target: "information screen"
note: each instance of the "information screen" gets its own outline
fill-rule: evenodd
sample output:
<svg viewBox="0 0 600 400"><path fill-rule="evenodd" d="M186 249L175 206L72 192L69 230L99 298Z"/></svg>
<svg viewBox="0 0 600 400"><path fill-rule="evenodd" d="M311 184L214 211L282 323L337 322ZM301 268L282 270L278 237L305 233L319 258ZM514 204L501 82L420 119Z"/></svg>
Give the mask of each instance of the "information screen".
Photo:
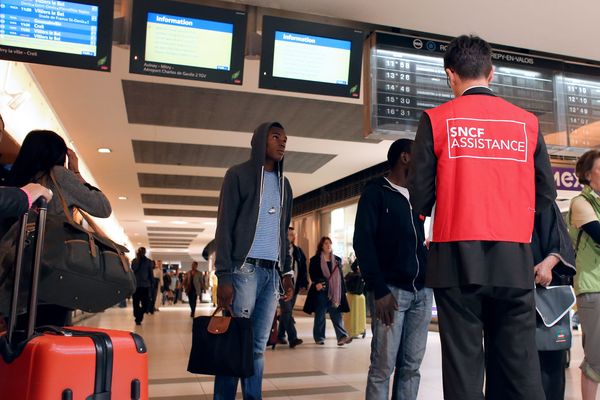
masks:
<svg viewBox="0 0 600 400"><path fill-rule="evenodd" d="M276 31L275 36L273 64L273 76L281 78L294 79L343 85L347 85L350 65L351 45L350 41L280 31Z"/></svg>
<svg viewBox="0 0 600 400"><path fill-rule="evenodd" d="M98 6L58 1L32 0L3 0L0 6L0 43L9 46L51 51L90 56L95 56L97 52L98 15L99 11Z"/></svg>
<svg viewBox="0 0 600 400"><path fill-rule="evenodd" d="M585 66L585 74L570 73L580 67L565 60L494 48L493 61L495 69L494 78L490 86L497 95L533 113L538 117L541 130L550 148L579 147L595 146L600 144L600 65L595 67ZM371 133L381 137L392 136L414 137L423 111L437 106L453 98L443 66L443 54L447 47L447 41L431 40L415 36L377 32L372 40L370 60L371 76L371 99L369 103L371 119Z"/></svg>
<svg viewBox="0 0 600 400"><path fill-rule="evenodd" d="M132 32L130 60L130 72L150 75L242 85L243 77L246 26L246 12L208 7L187 3L182 3L163 0L135 0L133 10Z"/></svg>
<svg viewBox="0 0 600 400"><path fill-rule="evenodd" d="M1 0L0 5L0 58L18 61L30 62L109 71L110 63L113 1L101 0L63 1L51 0Z"/></svg>
<svg viewBox="0 0 600 400"><path fill-rule="evenodd" d="M364 31L351 28L269 16L263 16L262 41L259 86L260 88L356 98L360 97L360 87L364 38Z"/></svg>
<svg viewBox="0 0 600 400"><path fill-rule="evenodd" d="M154 13L148 13L146 44L146 61L158 62L228 71L230 70L233 33L233 24Z"/></svg>

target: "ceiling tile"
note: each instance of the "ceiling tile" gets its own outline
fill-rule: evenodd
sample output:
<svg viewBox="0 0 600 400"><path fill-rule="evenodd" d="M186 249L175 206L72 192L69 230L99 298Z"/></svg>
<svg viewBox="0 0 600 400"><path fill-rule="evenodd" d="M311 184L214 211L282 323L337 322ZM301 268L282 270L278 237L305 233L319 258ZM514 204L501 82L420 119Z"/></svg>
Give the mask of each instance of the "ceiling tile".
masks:
<svg viewBox="0 0 600 400"><path fill-rule="evenodd" d="M146 194L142 194L142 203L147 204L162 204L185 205L210 206L218 206L219 197L194 196L172 195Z"/></svg>
<svg viewBox="0 0 600 400"><path fill-rule="evenodd" d="M186 228L168 227L152 226L148 226L147 229L148 232L196 232L200 233L204 231L206 229L202 228Z"/></svg>
<svg viewBox="0 0 600 400"><path fill-rule="evenodd" d="M149 216L166 216L183 217L206 218L217 218L217 211L191 210L167 209L160 209L144 208L144 215Z"/></svg>
<svg viewBox="0 0 600 400"><path fill-rule="evenodd" d="M191 176L187 175L170 175L164 174L138 173L138 181L140 187L181 189L204 190L220 191L221 186L223 181L222 177Z"/></svg>
<svg viewBox="0 0 600 400"><path fill-rule="evenodd" d="M372 140L368 141L363 138L363 106L359 104L268 94L205 88L127 80L122 80L122 85L128 119L128 123L190 128L245 132L252 132L261 122L277 120L284 126L288 135L313 138L361 142L378 142Z"/></svg>
<svg viewBox="0 0 600 400"><path fill-rule="evenodd" d="M142 163L204 167L221 168L228 168L250 158L250 148L181 143L132 140L134 156L136 163ZM286 151L284 169L287 172L304 173L313 173L335 158L336 154L328 154Z"/></svg>

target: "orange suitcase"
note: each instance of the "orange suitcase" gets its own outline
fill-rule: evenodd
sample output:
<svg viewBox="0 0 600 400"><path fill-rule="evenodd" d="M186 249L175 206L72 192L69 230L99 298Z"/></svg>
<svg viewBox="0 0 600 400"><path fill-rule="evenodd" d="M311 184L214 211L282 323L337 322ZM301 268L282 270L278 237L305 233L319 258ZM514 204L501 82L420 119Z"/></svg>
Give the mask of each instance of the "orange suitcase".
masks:
<svg viewBox="0 0 600 400"><path fill-rule="evenodd" d="M4 399L35 400L57 399L66 400L148 400L147 352L144 343L140 336L129 332L81 327L69 327L67 328L46 328L26 342L20 353L0 359L0 397Z"/></svg>
<svg viewBox="0 0 600 400"><path fill-rule="evenodd" d="M34 327L37 299L37 284L39 277L40 253L43 246L43 234L39 234L34 237L34 252L29 304L29 320L26 333L27 340L17 343L13 340L16 315L17 292L14 288L19 287L20 274L22 267L23 251L28 214L22 217L21 233L18 240L12 303L7 335L0 338L0 398L9 400L148 400L148 365L146 348L141 337L133 333L84 327L40 327L34 334ZM46 209L42 203L37 220L38 232L44 232Z"/></svg>

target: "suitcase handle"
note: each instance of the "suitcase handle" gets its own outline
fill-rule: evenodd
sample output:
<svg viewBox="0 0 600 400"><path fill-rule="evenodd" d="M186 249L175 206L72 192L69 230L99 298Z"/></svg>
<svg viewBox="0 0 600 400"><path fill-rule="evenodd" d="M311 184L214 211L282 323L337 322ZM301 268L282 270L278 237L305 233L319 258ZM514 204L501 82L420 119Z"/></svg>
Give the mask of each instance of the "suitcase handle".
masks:
<svg viewBox="0 0 600 400"><path fill-rule="evenodd" d="M45 198L41 197L34 204L38 209L38 215L36 221L36 235L34 235L34 251L31 284L29 294L28 310L29 316L26 333L28 339L33 335L37 311L37 295L41 258L41 254L43 247L48 203ZM27 225L29 214L29 210L20 219L21 225L17 242L16 251L14 281L9 320L8 333L8 343L12 345L16 321L18 305L18 297L24 252L27 236Z"/></svg>

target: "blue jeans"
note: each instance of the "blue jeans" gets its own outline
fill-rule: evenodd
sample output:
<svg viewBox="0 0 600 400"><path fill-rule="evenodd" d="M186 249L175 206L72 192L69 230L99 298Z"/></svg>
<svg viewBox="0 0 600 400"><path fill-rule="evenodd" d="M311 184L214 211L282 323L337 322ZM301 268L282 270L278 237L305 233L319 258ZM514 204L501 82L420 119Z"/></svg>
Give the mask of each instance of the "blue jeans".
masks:
<svg viewBox="0 0 600 400"><path fill-rule="evenodd" d="M431 289L425 288L416 292L405 291L395 287L388 286L398 305L398 309L394 314L394 323L390 326L385 326L374 315L372 319L373 337L371 344L371 363L369 368L366 392L366 398L370 400L388 399L390 376L394 373L392 400L416 400L420 381L420 374L419 369L424 356L426 347L428 326L431 319L433 294Z"/></svg>
<svg viewBox="0 0 600 400"><path fill-rule="evenodd" d="M237 317L250 318L252 322L254 343L254 375L250 377L241 379L242 391L244 400L257 400L261 399L264 360L263 355L269 335L276 309L279 292L279 273L275 270L260 267L246 263L234 270L232 281L234 292L234 297L232 310ZM236 396L238 377L216 376L214 384L214 400L234 400Z"/></svg>
<svg viewBox="0 0 600 400"><path fill-rule="evenodd" d="M326 319L326 313L329 313L336 335L338 341L342 338L348 336L348 334L344 326L341 313L337 307L333 307L331 302L327 296L327 290L318 291L317 303L314 320L313 333L313 337L316 342L325 341Z"/></svg>

